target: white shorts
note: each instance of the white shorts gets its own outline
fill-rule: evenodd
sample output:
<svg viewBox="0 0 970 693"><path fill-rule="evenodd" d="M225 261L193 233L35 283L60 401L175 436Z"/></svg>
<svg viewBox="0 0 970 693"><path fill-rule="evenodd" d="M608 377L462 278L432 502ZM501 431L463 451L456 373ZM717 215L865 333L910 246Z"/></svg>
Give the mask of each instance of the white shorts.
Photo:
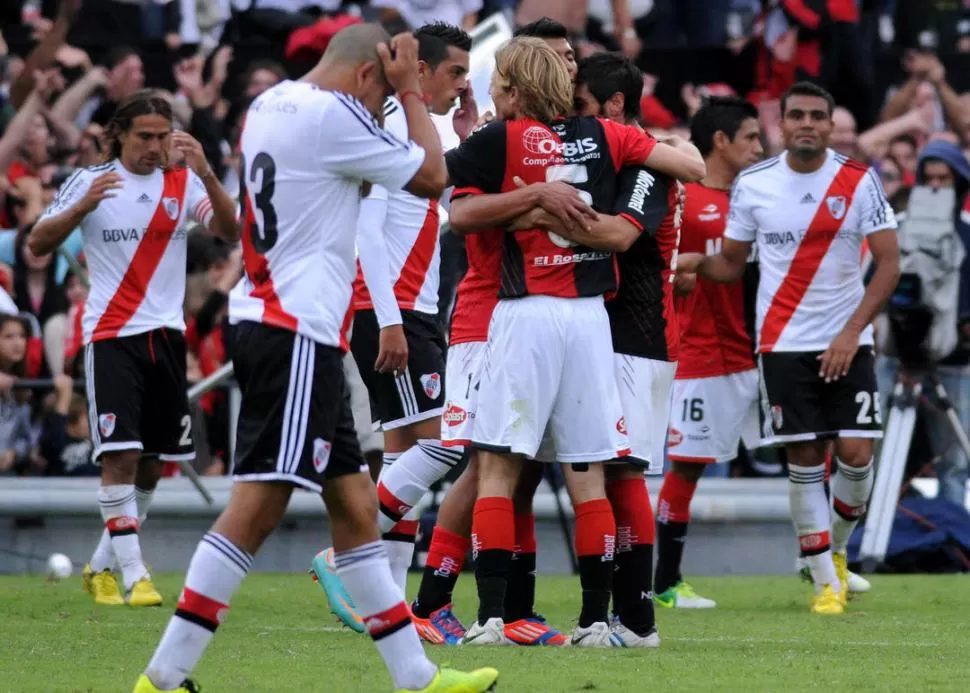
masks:
<svg viewBox="0 0 970 693"><path fill-rule="evenodd" d="M660 474L663 469L665 444L667 435L667 423L670 419L672 391L677 367L676 362L668 362L622 354L614 354L615 375L628 434L631 457L628 461L644 464L647 474Z"/></svg>
<svg viewBox="0 0 970 693"><path fill-rule="evenodd" d="M535 459L547 427L559 463L603 462L630 454L626 429L612 365L613 352L609 321L602 297L564 298L545 296L527 296L522 298L499 301L491 319L488 344L483 366L473 437L475 447L496 452L521 454Z"/></svg>
<svg viewBox="0 0 970 693"><path fill-rule="evenodd" d="M736 458L739 441L743 440L749 451L760 445L759 377L757 368L724 376L678 380L674 384L674 393L668 438L668 458L673 461L704 463L726 462Z"/></svg>
<svg viewBox="0 0 970 693"><path fill-rule="evenodd" d="M450 346L447 353L445 385L445 400L441 423L441 440L443 446L465 446L470 445L475 422L482 363L487 346L487 342L466 342Z"/></svg>

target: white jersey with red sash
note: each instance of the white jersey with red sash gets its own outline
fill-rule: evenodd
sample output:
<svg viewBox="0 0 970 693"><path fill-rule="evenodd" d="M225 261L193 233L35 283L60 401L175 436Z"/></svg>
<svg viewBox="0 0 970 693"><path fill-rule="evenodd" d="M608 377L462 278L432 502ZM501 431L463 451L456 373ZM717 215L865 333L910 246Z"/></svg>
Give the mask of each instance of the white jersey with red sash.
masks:
<svg viewBox="0 0 970 693"><path fill-rule="evenodd" d="M825 350L844 327L862 299L864 288L860 259L865 238L872 233L898 226L878 177L871 168L828 149L825 164L815 172L804 174L791 170L785 153L749 168L739 176L732 191L726 238L757 243L760 271L757 307L758 352L781 351L808 352ZM860 345L873 345L871 325L860 336Z"/></svg>
<svg viewBox="0 0 970 693"><path fill-rule="evenodd" d="M83 319L84 343L133 335L164 327L184 331L183 307L186 273L187 229L192 219L207 226L212 216L212 208L201 179L188 169L157 170L148 175L135 175L116 160L103 165L79 170L63 185L42 219L64 212L83 197L94 180L105 173L114 172L122 177L122 186L114 197L105 199L80 225L91 284Z"/></svg>

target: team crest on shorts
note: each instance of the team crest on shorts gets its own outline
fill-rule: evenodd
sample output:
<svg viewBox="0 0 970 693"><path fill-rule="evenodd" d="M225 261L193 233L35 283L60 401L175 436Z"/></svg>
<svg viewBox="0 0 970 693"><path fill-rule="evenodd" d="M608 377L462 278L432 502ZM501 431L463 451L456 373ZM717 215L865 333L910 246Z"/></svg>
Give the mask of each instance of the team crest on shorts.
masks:
<svg viewBox="0 0 970 693"><path fill-rule="evenodd" d="M331 443L320 438L315 438L313 444L313 455L312 460L315 471L320 475L324 472L328 465L332 447Z"/></svg>
<svg viewBox="0 0 970 693"><path fill-rule="evenodd" d="M179 202L177 198L173 197L164 197L162 201L163 208L170 219L174 220L178 218L179 214Z"/></svg>
<svg viewBox="0 0 970 693"><path fill-rule="evenodd" d="M111 436L111 435L115 429L116 420L116 416L114 413L100 414L98 420L99 426L99 430L102 436L106 438Z"/></svg>
<svg viewBox="0 0 970 693"><path fill-rule="evenodd" d="M839 220L843 218L847 210L847 200L845 196L831 196L826 199L827 208L834 219Z"/></svg>
<svg viewBox="0 0 970 693"><path fill-rule="evenodd" d="M440 374L436 372L436 373L427 374L420 376L420 381L426 395L430 400L435 400L441 395L441 379Z"/></svg>
<svg viewBox="0 0 970 693"><path fill-rule="evenodd" d="M781 429L783 424L783 413L781 405L773 405L771 408L771 416L773 424L776 429Z"/></svg>

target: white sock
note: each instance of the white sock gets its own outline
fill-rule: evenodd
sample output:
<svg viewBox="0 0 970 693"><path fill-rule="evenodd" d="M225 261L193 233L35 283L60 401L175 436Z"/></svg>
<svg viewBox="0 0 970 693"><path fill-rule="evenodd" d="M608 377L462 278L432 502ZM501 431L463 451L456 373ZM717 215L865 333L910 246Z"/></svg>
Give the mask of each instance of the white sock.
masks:
<svg viewBox="0 0 970 693"><path fill-rule="evenodd" d="M135 486L135 492L137 509L140 526L144 525L147 515L148 510L152 502L155 490L153 489L145 489Z"/></svg>
<svg viewBox="0 0 970 693"><path fill-rule="evenodd" d="M407 575L413 559L417 529L419 524L419 514L413 507L403 519L382 535L382 539L386 552L393 579L406 597L407 590L406 585Z"/></svg>
<svg viewBox="0 0 970 693"><path fill-rule="evenodd" d="M98 545L90 561L90 566L93 573L97 573L115 568L115 557L109 533L106 529L102 534ZM134 490L138 517L139 530L143 527L147 517L147 512L154 496L154 489L148 490L136 486Z"/></svg>
<svg viewBox="0 0 970 693"><path fill-rule="evenodd" d="M379 542L373 542L335 555L337 573L354 602L391 675L395 689L419 690L429 685L438 668L427 658L411 619L411 614L401 591L397 588L391 575L384 546Z"/></svg>
<svg viewBox="0 0 970 693"><path fill-rule="evenodd" d="M409 449L400 455L390 464L388 460L389 455L385 454L385 465L378 482L378 492L379 508L378 523L382 533L387 532L396 524L421 500L433 484L442 478L462 460L463 447L443 447L440 440L432 439L422 439Z"/></svg>
<svg viewBox="0 0 970 693"><path fill-rule="evenodd" d="M871 457L865 466L859 467L851 467L838 460L838 473L832 481L831 488L833 500L832 529L832 546L834 552L845 552L850 538L860 518L865 512L874 481L872 472L873 463Z"/></svg>
<svg viewBox="0 0 970 693"><path fill-rule="evenodd" d="M115 561L114 553L109 532L105 529L102 533L98 544L90 560L90 566L93 573L99 573L113 568Z"/></svg>
<svg viewBox="0 0 970 693"><path fill-rule="evenodd" d="M201 658L228 608L233 595L244 579L252 564L253 557L230 542L220 534L209 532L201 540L191 561L177 607L147 668L144 673L158 689L175 690L189 676Z"/></svg>
<svg viewBox="0 0 970 693"><path fill-rule="evenodd" d="M830 585L835 593L841 589L836 575L831 548L829 506L824 487L825 464L812 467L789 465L789 484L790 510L803 557L809 565L817 591L825 585Z"/></svg>
<svg viewBox="0 0 970 693"><path fill-rule="evenodd" d="M103 519L110 537L111 546L123 575L124 589L128 590L139 580L147 575L147 570L143 564L138 534L138 515L134 484L101 486L99 490L99 503Z"/></svg>

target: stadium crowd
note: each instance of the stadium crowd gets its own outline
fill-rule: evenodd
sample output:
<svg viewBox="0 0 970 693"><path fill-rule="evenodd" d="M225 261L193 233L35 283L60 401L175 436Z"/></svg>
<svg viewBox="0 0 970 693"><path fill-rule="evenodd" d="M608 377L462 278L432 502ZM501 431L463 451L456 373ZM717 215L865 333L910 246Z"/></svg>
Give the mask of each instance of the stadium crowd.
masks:
<svg viewBox="0 0 970 693"><path fill-rule="evenodd" d="M782 150L778 98L796 80L811 79L836 95L834 149L875 166L896 213L904 213L914 183L956 188L960 209L970 187L970 70L970 4L935 0L543 0L429 0L373 0L368 4L321 0L181 0L139 3L128 0L9 0L0 11L0 284L13 303L0 325L0 475L95 475L84 397L70 379L84 377L79 323L86 294L85 259L78 232L71 236L57 255L35 256L25 245L30 228L74 169L100 161L104 127L117 104L143 86L157 87L174 108L178 123L201 143L207 158L231 195L237 192L239 122L251 99L286 77L299 75L316 62L334 33L351 23L377 18L393 32L437 19L471 28L494 12L504 12L514 27L547 16L564 24L579 56L615 49L635 58L645 73L640 119L651 132L690 135L686 125L708 95L742 94L758 107L767 156ZM186 302L189 383L200 381L228 360L224 332L228 292L241 276L239 252L210 234L190 235ZM193 411L198 470L205 474L225 474L228 454L228 402L224 391L203 396ZM943 376L967 429L970 425L970 323L961 322L962 345L946 360ZM947 435L933 433L942 495L961 501L969 466ZM459 238L443 239L441 306L449 307L465 254ZM783 474L778 458L760 452L758 461L743 453L732 466L712 465L709 472L738 475ZM959 319L970 314L970 268L964 265ZM53 388L29 390L13 387L19 377L53 379ZM895 371L891 361L880 362L881 388L888 392ZM954 216L960 235L970 244L970 212Z"/></svg>

